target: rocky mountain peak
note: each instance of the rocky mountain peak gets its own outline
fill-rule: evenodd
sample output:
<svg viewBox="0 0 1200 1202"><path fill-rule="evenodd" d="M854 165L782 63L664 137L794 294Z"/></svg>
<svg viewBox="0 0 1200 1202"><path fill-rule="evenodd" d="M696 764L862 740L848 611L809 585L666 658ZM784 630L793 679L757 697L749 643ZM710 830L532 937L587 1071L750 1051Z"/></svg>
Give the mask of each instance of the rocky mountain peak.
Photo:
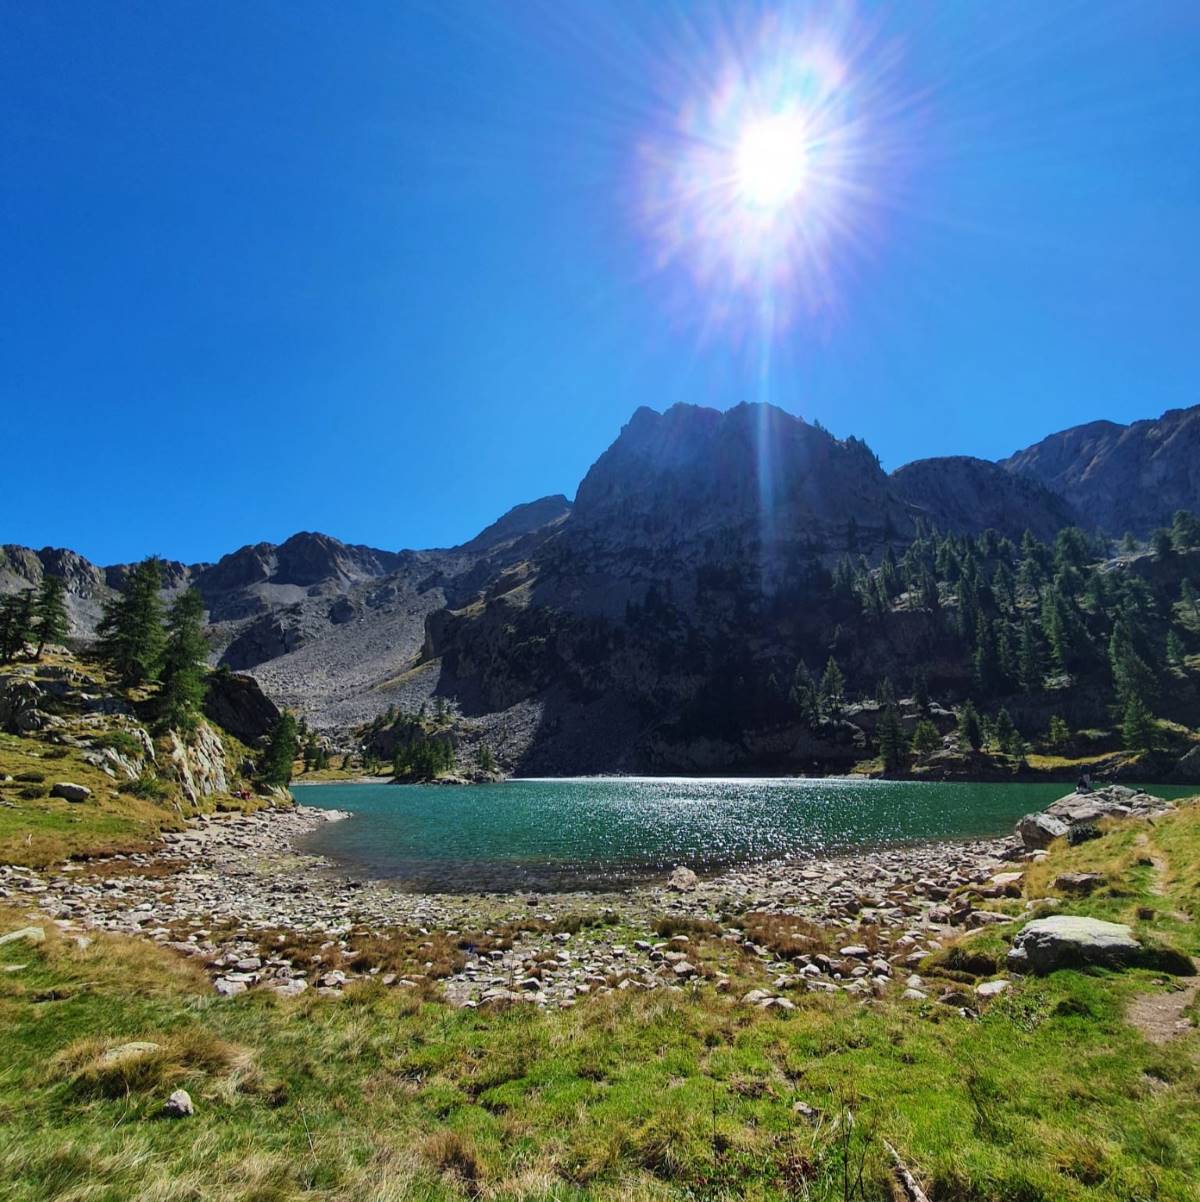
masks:
<svg viewBox="0 0 1200 1202"><path fill-rule="evenodd" d="M779 538L806 537L844 528L851 518L863 527L904 529L912 524L905 506L894 497L886 475L866 444L855 438L839 440L822 428L770 405L744 403L724 412L680 403L661 413L641 407L584 478L577 494L571 525L689 536L717 527L765 526Z"/></svg>

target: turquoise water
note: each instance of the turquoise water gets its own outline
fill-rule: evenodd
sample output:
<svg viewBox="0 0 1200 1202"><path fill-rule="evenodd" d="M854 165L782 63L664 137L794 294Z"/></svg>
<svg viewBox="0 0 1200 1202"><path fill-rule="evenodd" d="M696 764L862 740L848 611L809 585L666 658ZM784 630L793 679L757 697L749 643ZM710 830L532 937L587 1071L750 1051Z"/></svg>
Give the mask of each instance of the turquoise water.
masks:
<svg viewBox="0 0 1200 1202"><path fill-rule="evenodd" d="M743 863L934 839L996 836L1010 831L1016 819L1071 791L1068 784L995 784L776 779L591 778L511 781L481 786L397 786L381 784L334 784L298 790L302 803L351 811L352 819L325 825L307 845L359 875L393 879L411 888L442 891L535 890L615 886L659 875L680 863L702 870ZM1177 797L1196 790L1152 788L1154 793Z"/></svg>

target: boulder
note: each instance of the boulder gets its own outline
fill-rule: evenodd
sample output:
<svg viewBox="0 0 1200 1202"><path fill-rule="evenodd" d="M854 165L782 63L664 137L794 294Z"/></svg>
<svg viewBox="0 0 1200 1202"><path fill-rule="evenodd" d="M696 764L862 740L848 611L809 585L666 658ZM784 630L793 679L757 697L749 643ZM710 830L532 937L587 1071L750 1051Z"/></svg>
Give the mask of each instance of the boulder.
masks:
<svg viewBox="0 0 1200 1202"><path fill-rule="evenodd" d="M1070 827L1068 823L1047 813L1032 813L1025 816L1017 823L1016 831L1026 849L1031 850L1044 849L1057 838L1065 837Z"/></svg>
<svg viewBox="0 0 1200 1202"><path fill-rule="evenodd" d="M1058 915L1028 922L1017 935L1007 957L1008 968L1012 971L1042 975L1064 968L1095 966L1117 968L1134 964L1141 958L1142 948L1128 926L1080 916Z"/></svg>
<svg viewBox="0 0 1200 1202"><path fill-rule="evenodd" d="M1137 813L1154 813L1170 807L1170 803L1150 794L1119 785L1111 785L1088 793L1074 792L1061 798L1047 807L1045 813L1070 825L1095 822L1104 817L1122 817Z"/></svg>
<svg viewBox="0 0 1200 1202"><path fill-rule="evenodd" d="M280 717L279 709L262 691L257 681L252 676L217 670L208 677L208 688L203 705L204 715L217 725L252 747L273 730Z"/></svg>
<svg viewBox="0 0 1200 1202"><path fill-rule="evenodd" d="M20 941L25 941L31 943L42 943L45 939L45 933L43 928L39 926L29 926L8 933L0 937L0 946Z"/></svg>
<svg viewBox="0 0 1200 1202"><path fill-rule="evenodd" d="M131 1041L106 1050L99 1058L99 1064L103 1067L110 1067L126 1061L131 1061L160 1051L160 1044L150 1041Z"/></svg>
<svg viewBox="0 0 1200 1202"><path fill-rule="evenodd" d="M64 799L69 802L78 803L86 801L91 795L91 791L88 787L69 782L58 782L51 788L51 796Z"/></svg>
<svg viewBox="0 0 1200 1202"><path fill-rule="evenodd" d="M698 883L698 877L694 871L684 866L678 866L673 870L668 879L668 887L676 891L687 891L695 888Z"/></svg>
<svg viewBox="0 0 1200 1202"><path fill-rule="evenodd" d="M173 1092L164 1105L163 1114L168 1117L177 1118L192 1116L195 1112L194 1105L189 1093L182 1088Z"/></svg>
<svg viewBox="0 0 1200 1202"><path fill-rule="evenodd" d="M1104 874L1091 872L1069 872L1061 874L1055 878L1054 887L1063 892L1078 896L1086 896L1105 882Z"/></svg>

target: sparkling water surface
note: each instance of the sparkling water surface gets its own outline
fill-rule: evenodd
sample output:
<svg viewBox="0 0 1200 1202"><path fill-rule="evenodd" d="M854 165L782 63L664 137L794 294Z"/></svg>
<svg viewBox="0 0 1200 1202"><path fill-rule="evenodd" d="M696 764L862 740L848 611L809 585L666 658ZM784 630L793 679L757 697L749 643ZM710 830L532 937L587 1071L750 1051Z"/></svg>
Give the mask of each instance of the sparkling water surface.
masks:
<svg viewBox="0 0 1200 1202"><path fill-rule="evenodd" d="M662 875L680 863L702 872L733 865L932 840L997 836L1009 832L1018 817L1047 805L1071 789L1064 783L979 784L813 779L620 778L518 779L478 786L331 784L297 790L301 803L352 812L349 820L324 825L306 843L307 849L329 857L353 875L390 879L409 888L434 891L547 890L618 887ZM1195 791L1154 786L1151 791L1163 796L1182 796Z"/></svg>

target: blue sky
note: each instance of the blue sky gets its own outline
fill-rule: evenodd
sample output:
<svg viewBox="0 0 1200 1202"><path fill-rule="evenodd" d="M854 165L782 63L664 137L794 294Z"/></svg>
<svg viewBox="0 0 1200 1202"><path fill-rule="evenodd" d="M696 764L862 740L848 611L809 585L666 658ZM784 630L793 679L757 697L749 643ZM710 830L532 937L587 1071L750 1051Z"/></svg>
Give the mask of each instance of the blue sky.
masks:
<svg viewBox="0 0 1200 1202"><path fill-rule="evenodd" d="M799 312L764 335L759 307L668 256L646 217L646 148L677 140L680 119L773 6L520 0L512 3L40 3L0 8L0 397L5 435L0 541L71 546L104 563L158 553L193 561L306 528L392 549L463 541L515 503L574 487L636 407L765 399L871 443L889 468L932 453L1001 456L1058 428L1098 417L1127 421L1199 401L1200 157L1200 8L1193 3L842 4L805 10L861 47L848 74L868 142L889 141L871 172L871 209L831 261L833 304Z"/></svg>

